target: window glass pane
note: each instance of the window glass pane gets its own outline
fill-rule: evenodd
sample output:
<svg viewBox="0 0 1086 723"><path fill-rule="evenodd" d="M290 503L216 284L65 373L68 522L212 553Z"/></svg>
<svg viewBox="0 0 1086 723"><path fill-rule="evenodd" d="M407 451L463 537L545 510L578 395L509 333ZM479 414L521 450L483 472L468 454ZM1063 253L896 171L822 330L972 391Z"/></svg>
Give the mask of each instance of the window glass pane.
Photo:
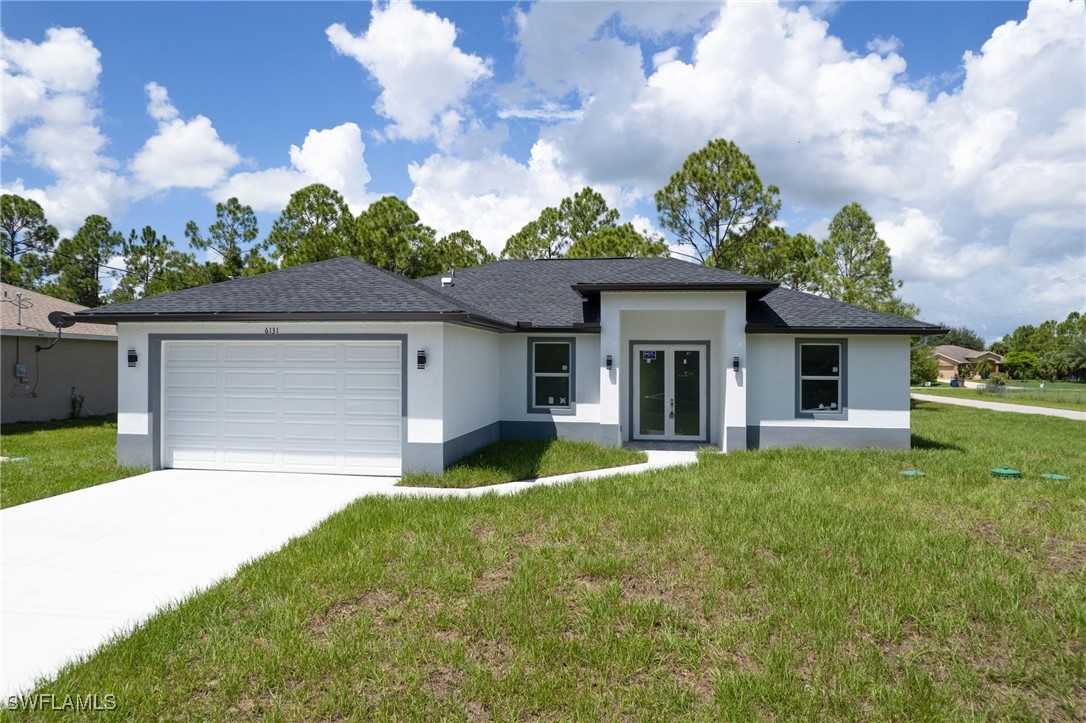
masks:
<svg viewBox="0 0 1086 723"><path fill-rule="evenodd" d="M665 350L643 350L638 353L639 373L639 423L638 434L643 435L665 435Z"/></svg>
<svg viewBox="0 0 1086 723"><path fill-rule="evenodd" d="M839 376L840 347L836 345L804 344L801 348L801 376Z"/></svg>
<svg viewBox="0 0 1086 723"><path fill-rule="evenodd" d="M839 380L802 380L801 385L801 411L839 411L838 400Z"/></svg>
<svg viewBox="0 0 1086 723"><path fill-rule="evenodd" d="M534 404L538 407L570 407L569 394L570 381L568 377L536 377L534 384Z"/></svg>
<svg viewBox="0 0 1086 723"><path fill-rule="evenodd" d="M537 373L570 373L570 345L566 343L537 343L534 346L535 365L533 370Z"/></svg>
<svg viewBox="0 0 1086 723"><path fill-rule="evenodd" d="M674 351L674 377L675 411L674 431L675 435L701 436L701 406L700 351Z"/></svg>

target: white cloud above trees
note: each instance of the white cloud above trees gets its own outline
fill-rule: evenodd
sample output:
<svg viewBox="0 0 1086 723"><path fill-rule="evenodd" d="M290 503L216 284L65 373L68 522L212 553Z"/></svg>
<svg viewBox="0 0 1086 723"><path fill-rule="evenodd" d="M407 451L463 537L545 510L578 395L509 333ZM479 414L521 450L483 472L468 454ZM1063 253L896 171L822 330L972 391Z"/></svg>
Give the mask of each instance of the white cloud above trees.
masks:
<svg viewBox="0 0 1086 723"><path fill-rule="evenodd" d="M96 96L101 68L100 53L82 30L75 28L49 28L40 43L0 36L0 132L5 162L14 158L26 158L30 164L50 175L53 181L44 187L29 186L20 178L10 179L10 172L5 173L2 190L36 200L45 208L51 221L61 229L68 230L80 225L86 215L122 208L128 195L128 181L116 171L118 163L104 153L108 142L99 125L101 113Z"/></svg>
<svg viewBox="0 0 1086 723"><path fill-rule="evenodd" d="M158 124L156 133L150 137L132 159L130 166L135 182L134 192L138 195L173 188L209 189L220 183L231 169L241 161L241 157L234 146L223 143L208 117L199 114L187 121L181 119L179 111L171 102L166 88L152 82L144 86L148 99L148 113Z"/></svg>
<svg viewBox="0 0 1086 723"><path fill-rule="evenodd" d="M935 93L936 82L909 74L910 47L886 33L849 50L833 31L833 16L806 5L763 3L537 3L503 10L513 54L492 59L469 45L439 4L427 11L405 2L373 5L369 25L359 33L338 22L323 29L332 50L359 63L366 73L354 90L382 116L375 129L358 118L307 134L299 146L283 140L283 165L264 168L246 157L244 138L220 138L210 117L182 115L159 84L147 84L147 111L156 128L130 160L111 158L107 138L98 93L103 57L79 28L52 28L39 40L2 39L0 124L3 158L40 170L48 183L30 184L5 172L4 189L40 200L52 221L69 229L90 212L111 215L150 193L197 187L217 201L235 195L259 210L279 211L297 188L320 181L342 193L356 212L372 201L371 183L388 189L406 164L410 183L400 191L426 222L443 233L466 227L493 250L542 209L590 184L643 226L653 222L652 196L690 153L717 136L735 141L755 162L764 181L781 186L789 230L818 229L844 204L858 200L872 213L889 245L908 300L918 301L931 320L1014 326L1005 309L970 309L986 287L1037 289L1045 278L1053 283L1034 295L1052 305L1081 305L1086 241L1086 6L1080 1L1033 2L1024 19L995 28L981 48L963 49L955 87ZM392 146L395 168L366 161L364 131Z"/></svg>
<svg viewBox="0 0 1086 723"><path fill-rule="evenodd" d="M338 53L354 59L363 66L381 88L374 108L393 123L384 131L388 138L420 141L448 136L450 125L457 126L461 118L457 111L474 85L492 74L489 60L461 51L456 45L457 29L451 21L402 1L395 1L384 6L374 5L369 26L365 32L354 36L343 23L333 24L326 29L327 38Z"/></svg>
<svg viewBox="0 0 1086 723"><path fill-rule="evenodd" d="M365 148L360 127L353 123L345 123L334 128L322 130L310 130L301 146L291 145L289 149L290 165L257 171L236 173L210 192L215 201L224 201L231 197L238 197L241 202L261 211L278 212L284 208L292 193L310 184L321 183L339 192L347 201L353 212L361 211L373 200L367 193L366 187L370 180L370 174L364 156Z"/></svg>

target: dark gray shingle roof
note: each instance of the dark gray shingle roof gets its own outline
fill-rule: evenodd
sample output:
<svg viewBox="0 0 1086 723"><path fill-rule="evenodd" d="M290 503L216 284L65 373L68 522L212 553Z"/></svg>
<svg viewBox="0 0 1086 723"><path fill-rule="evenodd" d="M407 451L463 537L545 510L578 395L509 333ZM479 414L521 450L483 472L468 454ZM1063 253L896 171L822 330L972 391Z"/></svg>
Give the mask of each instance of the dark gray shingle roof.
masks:
<svg viewBox="0 0 1086 723"><path fill-rule="evenodd" d="M680 290L731 289L748 291L748 332L828 332L941 333L940 327L778 287L765 280L674 259L580 259L501 261L456 271L452 287L441 287L441 275L415 281L375 268L353 258L341 258L79 312L75 316L108 323L123 320L205 318L345 318L445 319L504 329L544 327L566 329L598 323L598 290L630 288Z"/></svg>
<svg viewBox="0 0 1086 723"><path fill-rule="evenodd" d="M938 325L876 311L807 293L779 287L761 298L748 302L747 321L747 332L773 332L810 331L814 332L843 331L928 334L944 332Z"/></svg>
<svg viewBox="0 0 1086 723"><path fill-rule="evenodd" d="M92 315L106 321L113 317L152 315L254 314L423 314L480 313L474 308L413 281L371 266L352 258L345 257L160 295L89 310L79 315Z"/></svg>
<svg viewBox="0 0 1086 723"><path fill-rule="evenodd" d="M506 260L455 271L453 286L441 288L441 274L420 280L426 285L462 301L487 310L490 314L510 323L527 322L536 327L553 327L568 328L585 321L585 304L573 286L661 287L690 289L731 287L739 290L773 286L765 280L669 258L616 258L606 259Z"/></svg>

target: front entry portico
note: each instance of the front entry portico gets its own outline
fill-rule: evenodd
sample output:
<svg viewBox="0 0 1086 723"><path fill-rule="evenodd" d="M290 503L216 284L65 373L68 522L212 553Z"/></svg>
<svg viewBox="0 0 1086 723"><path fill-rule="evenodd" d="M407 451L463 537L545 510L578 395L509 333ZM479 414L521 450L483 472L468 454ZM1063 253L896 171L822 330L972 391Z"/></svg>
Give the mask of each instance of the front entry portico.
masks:
<svg viewBox="0 0 1086 723"><path fill-rule="evenodd" d="M631 425L634 440L708 442L708 344L704 342L680 343L639 342L631 345L632 394Z"/></svg>

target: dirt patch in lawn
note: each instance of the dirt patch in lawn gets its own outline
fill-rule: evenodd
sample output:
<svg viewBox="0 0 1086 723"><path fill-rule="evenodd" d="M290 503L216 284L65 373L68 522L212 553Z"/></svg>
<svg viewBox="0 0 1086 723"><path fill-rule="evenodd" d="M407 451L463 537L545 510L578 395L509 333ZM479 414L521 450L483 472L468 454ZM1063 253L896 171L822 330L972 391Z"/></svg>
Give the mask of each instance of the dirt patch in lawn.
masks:
<svg viewBox="0 0 1086 723"><path fill-rule="evenodd" d="M474 586L474 590L478 593L486 595L492 594L508 585L511 576L512 568L511 562L507 561L498 567L486 570L476 579Z"/></svg>
<svg viewBox="0 0 1086 723"><path fill-rule="evenodd" d="M1071 574L1086 572L1086 542L1068 539L1056 536L1050 536L1045 539L1045 562L1051 569L1064 574Z"/></svg>
<svg viewBox="0 0 1086 723"><path fill-rule="evenodd" d="M364 615L371 615L375 625L380 625L384 619L383 613L395 607L399 599L392 593L382 589L373 589L334 603L326 608L308 622L307 628L311 636L327 644L329 632L336 626L348 621L357 619Z"/></svg>

